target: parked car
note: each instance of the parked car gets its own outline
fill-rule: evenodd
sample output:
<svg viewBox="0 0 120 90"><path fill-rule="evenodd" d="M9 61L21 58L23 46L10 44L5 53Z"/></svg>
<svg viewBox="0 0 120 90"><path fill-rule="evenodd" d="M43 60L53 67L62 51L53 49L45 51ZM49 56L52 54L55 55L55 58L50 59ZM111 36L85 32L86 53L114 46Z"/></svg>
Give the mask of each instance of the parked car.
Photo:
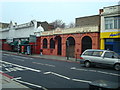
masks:
<svg viewBox="0 0 120 90"><path fill-rule="evenodd" d="M104 50L92 49L88 49L84 51L80 57L81 61L80 59L80 64L84 64L86 68L87 67L94 66L96 65L109 66L113 67L115 70L120 70L120 56L116 53L112 51L108 50Z"/></svg>

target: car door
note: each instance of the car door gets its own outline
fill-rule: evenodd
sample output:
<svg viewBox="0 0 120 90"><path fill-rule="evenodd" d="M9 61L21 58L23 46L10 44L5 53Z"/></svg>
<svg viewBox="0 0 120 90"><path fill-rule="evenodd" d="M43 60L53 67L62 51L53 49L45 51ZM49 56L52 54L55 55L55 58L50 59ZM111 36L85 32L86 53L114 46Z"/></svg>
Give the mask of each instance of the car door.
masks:
<svg viewBox="0 0 120 90"><path fill-rule="evenodd" d="M104 59L104 64L107 65L111 65L111 66L115 64L115 62L118 62L118 56L116 56L116 53L112 52L105 52L103 59Z"/></svg>
<svg viewBox="0 0 120 90"><path fill-rule="evenodd" d="M91 59L94 64L101 64L103 62L103 58L102 57L103 51L94 51L92 55Z"/></svg>

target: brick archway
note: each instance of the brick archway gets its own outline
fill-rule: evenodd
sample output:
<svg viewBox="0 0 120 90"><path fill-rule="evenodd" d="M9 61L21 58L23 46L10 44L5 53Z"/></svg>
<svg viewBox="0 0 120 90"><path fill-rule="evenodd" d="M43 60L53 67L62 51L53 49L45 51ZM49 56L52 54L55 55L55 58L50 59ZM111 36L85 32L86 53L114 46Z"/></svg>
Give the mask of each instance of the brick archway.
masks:
<svg viewBox="0 0 120 90"><path fill-rule="evenodd" d="M91 37L87 36L84 36L82 39L82 52L86 50L87 49L92 49L92 41Z"/></svg>
<svg viewBox="0 0 120 90"><path fill-rule="evenodd" d="M70 57L74 57L75 55L75 39L71 36L67 38L66 43L66 56Z"/></svg>

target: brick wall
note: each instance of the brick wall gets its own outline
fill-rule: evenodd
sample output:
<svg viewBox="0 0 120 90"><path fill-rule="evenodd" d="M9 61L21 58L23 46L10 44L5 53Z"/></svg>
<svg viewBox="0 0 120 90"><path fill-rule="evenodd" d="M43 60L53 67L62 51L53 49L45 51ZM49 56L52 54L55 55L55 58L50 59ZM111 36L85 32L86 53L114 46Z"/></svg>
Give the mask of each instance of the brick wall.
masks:
<svg viewBox="0 0 120 90"><path fill-rule="evenodd" d="M96 26L94 25L99 26L100 24L100 16L99 15L95 15L93 16L83 17L77 18L75 19L76 27L80 27L79 26L81 27L86 26Z"/></svg>

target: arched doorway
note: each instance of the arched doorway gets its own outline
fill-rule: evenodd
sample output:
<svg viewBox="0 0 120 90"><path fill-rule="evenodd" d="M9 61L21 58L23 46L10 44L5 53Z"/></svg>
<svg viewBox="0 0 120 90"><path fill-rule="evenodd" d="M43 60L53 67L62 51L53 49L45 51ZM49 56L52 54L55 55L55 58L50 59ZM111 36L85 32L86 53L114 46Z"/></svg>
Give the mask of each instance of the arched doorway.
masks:
<svg viewBox="0 0 120 90"><path fill-rule="evenodd" d="M57 40L57 55L62 55L62 43L61 45L62 41L62 38L58 35L57 37L56 35L54 39Z"/></svg>
<svg viewBox="0 0 120 90"><path fill-rule="evenodd" d="M68 37L66 43L66 56L69 57L74 57L75 55L74 56L75 52L75 39L72 37Z"/></svg>
<svg viewBox="0 0 120 90"><path fill-rule="evenodd" d="M87 49L92 49L92 39L88 36L86 36L82 38L82 52L86 50Z"/></svg>

